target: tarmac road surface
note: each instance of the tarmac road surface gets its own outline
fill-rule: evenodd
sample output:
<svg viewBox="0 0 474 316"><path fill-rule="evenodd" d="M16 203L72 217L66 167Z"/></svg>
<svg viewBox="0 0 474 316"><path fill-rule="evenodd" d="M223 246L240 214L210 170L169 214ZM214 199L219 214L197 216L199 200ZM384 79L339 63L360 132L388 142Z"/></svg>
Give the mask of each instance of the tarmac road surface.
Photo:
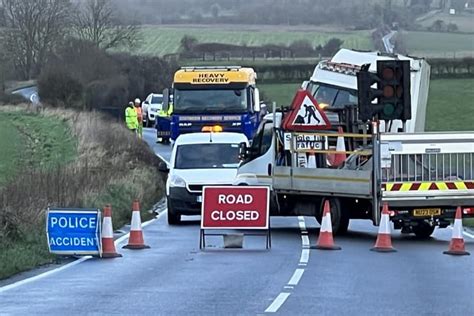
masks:
<svg viewBox="0 0 474 316"><path fill-rule="evenodd" d="M437 229L431 239L422 241L396 232L392 236L393 245L398 251L394 253L377 253L369 251L376 239L377 230L369 221L357 220L351 221L348 236L335 237L335 243L343 248L339 251L324 251L309 249L309 245L315 244L319 227L313 218L305 217L272 218L272 249L265 251L265 239L261 237L244 237L244 249L233 250L222 249L222 237L208 237L208 249L199 251L199 217L188 217L182 226L168 226L165 211L158 218L144 228L145 242L152 248L136 251L117 248L124 257L110 260L90 259L29 283L0 288L0 315L26 315L30 314L69 315L85 314L206 315L260 315L273 313L289 315L474 315L474 256L452 257L441 253L447 249L451 234L451 229ZM162 156L168 155L170 147L155 144L152 131L147 131L144 136ZM467 251L474 252L474 239L465 235Z"/></svg>

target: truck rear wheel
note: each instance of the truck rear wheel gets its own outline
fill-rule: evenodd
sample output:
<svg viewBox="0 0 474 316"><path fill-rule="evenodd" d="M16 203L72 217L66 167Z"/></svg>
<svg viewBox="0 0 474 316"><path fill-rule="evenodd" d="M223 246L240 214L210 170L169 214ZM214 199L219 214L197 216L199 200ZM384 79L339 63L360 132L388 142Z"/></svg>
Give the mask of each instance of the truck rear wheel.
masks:
<svg viewBox="0 0 474 316"><path fill-rule="evenodd" d="M330 204L332 227L333 234L340 235L346 233L348 229L349 223L349 218L345 212L342 208L340 199L336 198L327 198L323 199L318 213L315 216L318 223L322 224L322 216L323 214L325 201L328 200Z"/></svg>
<svg viewBox="0 0 474 316"><path fill-rule="evenodd" d="M430 237L434 231L435 227L430 225L429 224L424 222L420 222L419 225L415 226L412 227L412 230L416 237L422 239L426 239Z"/></svg>

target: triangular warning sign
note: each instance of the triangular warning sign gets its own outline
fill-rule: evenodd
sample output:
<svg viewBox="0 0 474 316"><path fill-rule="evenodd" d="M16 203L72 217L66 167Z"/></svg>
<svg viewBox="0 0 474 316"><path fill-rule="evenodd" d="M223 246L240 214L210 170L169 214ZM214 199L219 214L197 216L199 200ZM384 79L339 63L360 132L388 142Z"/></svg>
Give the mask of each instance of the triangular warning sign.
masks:
<svg viewBox="0 0 474 316"><path fill-rule="evenodd" d="M321 130L330 129L331 125L326 115L323 110L321 110L317 102L309 92L299 88L292 102L290 112L285 117L282 124L283 129L288 130L300 131L303 130Z"/></svg>

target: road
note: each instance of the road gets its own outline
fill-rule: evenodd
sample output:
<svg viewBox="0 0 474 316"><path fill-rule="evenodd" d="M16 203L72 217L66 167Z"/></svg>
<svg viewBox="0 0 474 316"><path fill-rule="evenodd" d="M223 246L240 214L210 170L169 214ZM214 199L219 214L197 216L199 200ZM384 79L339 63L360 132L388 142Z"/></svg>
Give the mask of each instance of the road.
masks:
<svg viewBox="0 0 474 316"><path fill-rule="evenodd" d="M37 86L31 86L29 87L18 89L12 92L12 94L18 94L22 96L34 104L38 104L39 103L39 99L38 90Z"/></svg>
<svg viewBox="0 0 474 316"><path fill-rule="evenodd" d="M377 229L366 221L351 221L348 236L334 238L336 242L343 249L339 251L322 251L309 249L309 245L315 243L319 228L314 219L308 217L272 218L272 250L266 251L263 237L246 237L243 250L224 250L220 237L209 237L207 251L199 251L199 219L193 216L181 226L171 227L166 224L166 213L162 212L159 217L144 228L145 240L152 248L138 251L119 249L124 257L110 260L90 259L29 283L13 285L9 288L0 288L0 314L24 315L29 314L104 314L187 315L258 315L276 312L282 315L435 315L439 314L472 315L474 310L474 256L454 257L441 254L447 248L451 233L450 229L438 230L430 240L418 241L413 238L393 233L393 243L398 253L377 253L369 251L375 242ZM145 138L160 155L169 158L170 146L156 145L153 130L145 130ZM474 253L474 239L466 236L467 249Z"/></svg>
<svg viewBox="0 0 474 316"><path fill-rule="evenodd" d="M384 46L386 52L389 53L394 53L394 46L390 41L393 36L398 32L395 31L391 31L389 34L385 35L382 39Z"/></svg>

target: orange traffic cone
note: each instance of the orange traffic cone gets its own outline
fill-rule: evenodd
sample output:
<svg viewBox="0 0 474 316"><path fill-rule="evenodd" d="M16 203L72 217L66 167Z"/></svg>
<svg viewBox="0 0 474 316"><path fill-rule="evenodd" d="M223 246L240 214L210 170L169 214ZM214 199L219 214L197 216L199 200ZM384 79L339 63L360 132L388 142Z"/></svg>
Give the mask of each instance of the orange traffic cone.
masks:
<svg viewBox="0 0 474 316"><path fill-rule="evenodd" d="M327 199L324 204L323 216L318 240L316 246L311 247L312 249L329 250L339 250L342 248L335 245L333 240L332 227L331 217L330 210L330 205Z"/></svg>
<svg viewBox="0 0 474 316"><path fill-rule="evenodd" d="M132 207L132 217L130 235L128 244L122 248L135 249L141 249L150 248L149 246L144 244L143 232L142 231L141 224L140 209L138 200L134 200Z"/></svg>
<svg viewBox="0 0 474 316"><path fill-rule="evenodd" d="M377 239L374 247L370 249L371 251L384 252L396 252L396 249L392 247L391 238L391 230L390 226L389 213L388 204L384 202L379 229Z"/></svg>
<svg viewBox="0 0 474 316"><path fill-rule="evenodd" d="M345 151L346 151L345 145L344 138L343 136L338 136L335 151L336 149L337 153L329 154L327 156L327 160L329 165L336 168L342 166L346 159L346 155ZM342 127L338 127L338 133L343 135L343 131Z"/></svg>
<svg viewBox="0 0 474 316"><path fill-rule="evenodd" d="M470 255L470 253L465 250L465 245L462 233L463 229L462 224L462 214L461 207L458 207L456 211L452 237L449 247L448 251L444 251L443 254L456 255Z"/></svg>
<svg viewBox="0 0 474 316"><path fill-rule="evenodd" d="M109 258L122 257L122 255L116 252L113 236L112 213L112 209L110 203L104 207L104 216L102 226L102 258Z"/></svg>

